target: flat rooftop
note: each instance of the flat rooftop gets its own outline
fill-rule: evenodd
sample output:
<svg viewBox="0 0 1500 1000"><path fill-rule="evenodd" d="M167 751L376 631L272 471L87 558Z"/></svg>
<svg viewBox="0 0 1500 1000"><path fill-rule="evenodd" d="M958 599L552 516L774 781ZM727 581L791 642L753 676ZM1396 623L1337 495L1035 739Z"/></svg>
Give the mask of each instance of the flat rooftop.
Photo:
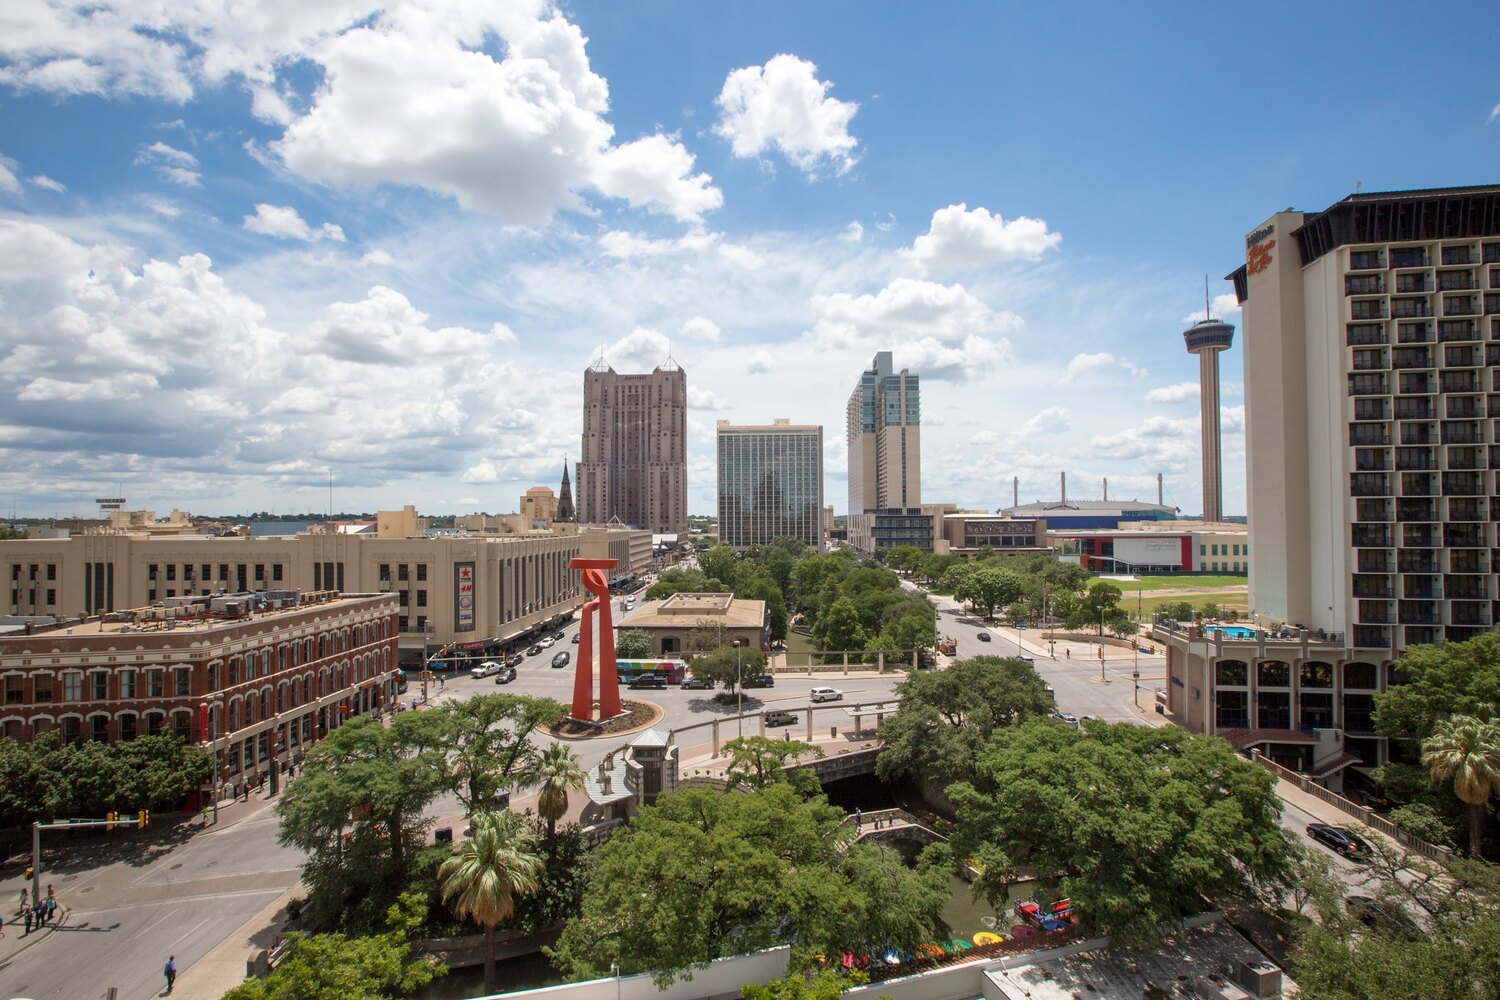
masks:
<svg viewBox="0 0 1500 1000"><path fill-rule="evenodd" d="M1255 995L1237 988L1231 972L1242 963L1260 963L1275 968L1262 953L1221 920L1167 936L1152 954L1099 947L985 974L1006 1000L1073 1000L1079 996L1097 1000L1142 1000L1143 996L1163 998L1220 996L1229 997Z"/></svg>
<svg viewBox="0 0 1500 1000"><path fill-rule="evenodd" d="M730 593L677 593L659 601L647 602L617 621L616 628L646 627L691 627L700 619L727 627L761 628L765 621L765 602L736 598Z"/></svg>
<svg viewBox="0 0 1500 1000"><path fill-rule="evenodd" d="M93 616L84 621L75 618L55 620L44 625L38 623L29 634L23 626L0 633L0 639L16 640L44 636L51 638L81 638L125 634L191 635L268 620L287 619L314 609L341 610L379 598L390 598L391 594L342 594L334 592L312 592L288 591L276 607L271 600L249 611L249 598L257 595L217 595L208 598L185 599L173 599L162 604Z"/></svg>

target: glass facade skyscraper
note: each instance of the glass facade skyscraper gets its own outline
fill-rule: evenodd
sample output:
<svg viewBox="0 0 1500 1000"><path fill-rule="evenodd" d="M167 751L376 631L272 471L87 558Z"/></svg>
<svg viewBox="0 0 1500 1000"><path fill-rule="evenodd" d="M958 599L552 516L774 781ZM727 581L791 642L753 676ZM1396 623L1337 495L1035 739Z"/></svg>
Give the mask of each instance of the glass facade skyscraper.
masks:
<svg viewBox="0 0 1500 1000"><path fill-rule="evenodd" d="M765 543L779 536L792 536L815 548L821 548L823 496L823 433L820 425L793 425L787 420L778 420L769 425L733 425L721 420L718 425L718 516L720 541L738 548Z"/></svg>

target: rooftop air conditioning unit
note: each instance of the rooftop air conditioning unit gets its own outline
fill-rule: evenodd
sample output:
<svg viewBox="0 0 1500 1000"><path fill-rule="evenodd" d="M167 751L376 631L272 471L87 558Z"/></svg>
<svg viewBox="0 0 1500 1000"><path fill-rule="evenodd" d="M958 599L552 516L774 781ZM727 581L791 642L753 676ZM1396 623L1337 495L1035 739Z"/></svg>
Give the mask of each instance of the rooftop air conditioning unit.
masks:
<svg viewBox="0 0 1500 1000"><path fill-rule="evenodd" d="M1237 962L1231 969L1231 977L1258 1000L1266 1000L1280 996L1282 991L1282 970L1272 962L1260 959Z"/></svg>

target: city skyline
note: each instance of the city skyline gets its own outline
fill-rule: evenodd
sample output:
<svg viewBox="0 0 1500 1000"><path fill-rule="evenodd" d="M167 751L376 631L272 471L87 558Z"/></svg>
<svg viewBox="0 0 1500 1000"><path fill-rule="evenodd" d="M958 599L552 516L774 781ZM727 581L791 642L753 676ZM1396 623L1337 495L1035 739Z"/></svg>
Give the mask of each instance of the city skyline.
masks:
<svg viewBox="0 0 1500 1000"><path fill-rule="evenodd" d="M851 4L626 10L595 1L499 4L480 12L434 1L293 10L274 31L210 8L136 15L127 4L21 7L0 50L0 486L20 516L90 515L100 495L159 510L324 510L331 477L337 509L379 510L415 501L431 514L508 509L529 485L556 484L558 465L578 461L579 372L601 354L619 371L647 371L672 356L694 373L687 407L687 511L713 511L715 422L769 412L837 428L853 371L882 349L925 382L923 495L972 507L1004 506L1019 475L1023 500L1053 498L1059 469L1121 497L1153 498L1162 471L1168 502L1194 515L1201 494L1195 366L1176 337L1201 309L1202 275L1210 275L1214 315L1239 323L1226 275L1243 260L1243 222L1281 204L1315 211L1352 192L1482 183L1500 164L1500 91L1452 93L1439 78L1411 78L1369 107L1354 77L1305 88L1289 74L1260 74L1251 93L1234 71L1280 58L1288 38L1336 38L1385 63L1433 62L1468 73L1493 63L1481 32L1443 40L1311 5L1278 5L1255 23L1183 3L1142 16L1100 3L1075 13L960 4L938 18L915 8L868 14ZM1224 511L1245 513L1242 356L1238 345L1222 359ZM825 494L841 509L848 493L845 443L827 440ZM1383 140L1388 120L1409 122L1408 143Z"/></svg>

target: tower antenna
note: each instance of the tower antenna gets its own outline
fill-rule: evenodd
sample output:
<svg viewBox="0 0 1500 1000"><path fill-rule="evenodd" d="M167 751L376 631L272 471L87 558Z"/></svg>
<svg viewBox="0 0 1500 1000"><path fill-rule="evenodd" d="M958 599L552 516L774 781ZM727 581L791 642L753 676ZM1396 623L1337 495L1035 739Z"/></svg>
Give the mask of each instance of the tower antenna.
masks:
<svg viewBox="0 0 1500 1000"><path fill-rule="evenodd" d="M1212 320L1211 310L1209 286L1209 279L1207 273L1204 276L1205 302L1205 320Z"/></svg>

